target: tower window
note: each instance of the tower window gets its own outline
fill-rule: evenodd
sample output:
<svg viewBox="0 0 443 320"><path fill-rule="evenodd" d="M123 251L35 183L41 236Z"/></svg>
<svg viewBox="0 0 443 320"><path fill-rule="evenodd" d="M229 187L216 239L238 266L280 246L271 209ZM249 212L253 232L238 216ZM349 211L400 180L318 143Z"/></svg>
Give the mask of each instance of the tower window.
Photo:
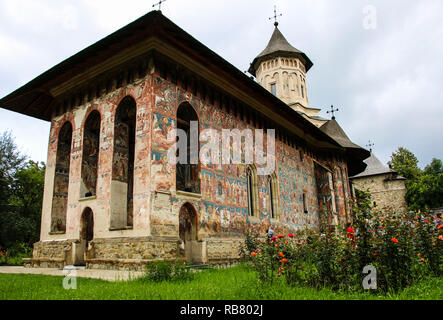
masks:
<svg viewBox="0 0 443 320"><path fill-rule="evenodd" d="M303 99L305 96L304 91L304 87L305 86L301 85L301 89L302 97Z"/></svg>
<svg viewBox="0 0 443 320"><path fill-rule="evenodd" d="M272 84L271 85L271 92L275 97L277 95L276 90L276 84L274 83Z"/></svg>

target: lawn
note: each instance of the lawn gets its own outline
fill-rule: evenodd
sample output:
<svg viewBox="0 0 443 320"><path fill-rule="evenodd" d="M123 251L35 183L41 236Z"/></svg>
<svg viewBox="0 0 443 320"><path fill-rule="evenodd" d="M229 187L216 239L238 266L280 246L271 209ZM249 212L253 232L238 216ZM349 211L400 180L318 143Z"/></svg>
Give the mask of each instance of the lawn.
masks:
<svg viewBox="0 0 443 320"><path fill-rule="evenodd" d="M258 283L253 272L245 266L238 266L230 269L206 270L196 274L194 280L182 282L151 282L138 279L125 282L108 282L100 280L81 278L77 279L77 290L64 290L63 285L63 277L35 275L24 275L0 274L0 300L7 300L12 299L17 300L135 300L345 300L364 299L439 300L443 300L443 278L429 278L397 294L378 295L367 292L352 293L334 292L328 289L315 290L311 288L289 287L282 281L271 286Z"/></svg>

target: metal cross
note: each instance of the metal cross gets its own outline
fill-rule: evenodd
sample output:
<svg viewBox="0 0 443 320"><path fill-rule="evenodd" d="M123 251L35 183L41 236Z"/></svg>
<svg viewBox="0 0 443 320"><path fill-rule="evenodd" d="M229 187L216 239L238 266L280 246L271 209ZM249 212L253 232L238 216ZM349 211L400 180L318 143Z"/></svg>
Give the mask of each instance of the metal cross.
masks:
<svg viewBox="0 0 443 320"><path fill-rule="evenodd" d="M274 16L269 18L269 20L272 20L274 18L275 21L274 24L277 28L278 24L277 18L282 16L282 14L277 15L276 5L275 7L274 5Z"/></svg>
<svg viewBox="0 0 443 320"><path fill-rule="evenodd" d="M151 6L153 7L157 6L160 8L157 10L161 11L161 4L166 1L168 0L160 0L159 2Z"/></svg>
<svg viewBox="0 0 443 320"><path fill-rule="evenodd" d="M365 146L369 148L370 152L372 152L372 147L376 145L370 141L372 140L369 140L368 144Z"/></svg>
<svg viewBox="0 0 443 320"><path fill-rule="evenodd" d="M335 110L333 105L331 105L331 110L326 112L329 114L330 113L332 114L332 118L334 121L335 117L335 112L338 112L339 110L337 107Z"/></svg>

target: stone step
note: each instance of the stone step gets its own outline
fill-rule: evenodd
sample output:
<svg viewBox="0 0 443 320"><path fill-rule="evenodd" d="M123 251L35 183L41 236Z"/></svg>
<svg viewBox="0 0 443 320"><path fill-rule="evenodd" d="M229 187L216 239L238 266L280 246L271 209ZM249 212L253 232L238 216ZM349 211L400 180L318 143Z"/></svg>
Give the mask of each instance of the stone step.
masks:
<svg viewBox="0 0 443 320"><path fill-rule="evenodd" d="M193 264L195 265L191 265L187 266L187 268L194 269L200 269L198 270L205 269L211 269L212 267L210 265L206 264Z"/></svg>

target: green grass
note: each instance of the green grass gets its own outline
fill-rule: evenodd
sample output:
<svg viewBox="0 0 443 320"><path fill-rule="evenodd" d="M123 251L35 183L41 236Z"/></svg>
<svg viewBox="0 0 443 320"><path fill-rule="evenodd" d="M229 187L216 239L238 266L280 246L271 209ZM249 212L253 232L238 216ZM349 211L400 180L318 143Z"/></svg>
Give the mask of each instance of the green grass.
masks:
<svg viewBox="0 0 443 320"><path fill-rule="evenodd" d="M36 275L24 275L0 274L0 299L37 300L99 300L103 299L118 300L247 300L316 300L391 299L400 299L404 300L419 299L443 300L443 278L429 278L397 294L377 295L366 292L354 293L334 292L328 289L317 290L310 288L292 288L282 282L269 286L260 285L256 280L254 273L245 266L238 266L230 269L218 270L208 270L197 273L194 280L186 282L154 282L144 281L139 279L125 282L108 282L100 280L81 278L77 279L77 290L65 290L62 285L63 277Z"/></svg>

